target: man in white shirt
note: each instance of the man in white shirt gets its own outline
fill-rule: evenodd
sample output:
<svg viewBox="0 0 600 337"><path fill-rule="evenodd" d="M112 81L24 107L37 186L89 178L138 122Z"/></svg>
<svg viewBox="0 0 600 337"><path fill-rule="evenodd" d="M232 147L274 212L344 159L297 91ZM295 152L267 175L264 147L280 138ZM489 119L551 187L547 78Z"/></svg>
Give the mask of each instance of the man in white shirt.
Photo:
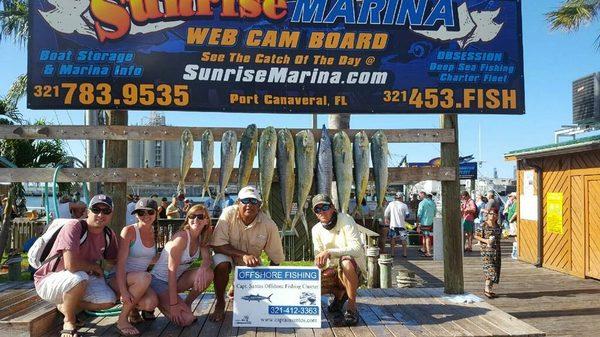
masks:
<svg viewBox="0 0 600 337"><path fill-rule="evenodd" d="M312 229L312 237L316 266L321 269L322 294L333 294L334 298L328 307L329 313L340 313L347 299L348 303L344 316L344 323L349 326L356 325L358 321L358 316L356 304L357 289L366 274L366 260L363 248L360 242L360 236L357 225L352 217L347 214L337 212L330 197L323 194L319 194L312 198L313 211L319 221Z"/></svg>
<svg viewBox="0 0 600 337"><path fill-rule="evenodd" d="M407 248L408 234L405 228L405 218L409 211L408 206L403 201L403 195L401 192L397 192L395 196L395 200L389 203L385 210L384 216L386 225L389 225L388 237L390 237L391 255L394 256L395 243L396 239L400 239L403 249L403 257L407 258Z"/></svg>

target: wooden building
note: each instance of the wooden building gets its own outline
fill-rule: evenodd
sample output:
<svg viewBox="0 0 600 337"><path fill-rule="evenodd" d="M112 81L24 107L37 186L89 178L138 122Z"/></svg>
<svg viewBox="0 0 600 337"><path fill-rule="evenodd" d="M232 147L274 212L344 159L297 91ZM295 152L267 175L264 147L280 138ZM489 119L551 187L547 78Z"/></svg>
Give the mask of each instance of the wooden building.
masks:
<svg viewBox="0 0 600 337"><path fill-rule="evenodd" d="M513 151L505 154L506 160L517 160L518 230L517 238L518 246L518 255L520 260L579 277L600 279L600 135L567 142Z"/></svg>

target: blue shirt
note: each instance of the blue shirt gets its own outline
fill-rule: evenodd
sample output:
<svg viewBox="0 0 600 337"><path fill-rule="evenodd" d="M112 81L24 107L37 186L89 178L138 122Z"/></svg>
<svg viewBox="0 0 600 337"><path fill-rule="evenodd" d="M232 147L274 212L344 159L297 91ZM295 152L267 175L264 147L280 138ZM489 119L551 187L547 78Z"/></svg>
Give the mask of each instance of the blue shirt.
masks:
<svg viewBox="0 0 600 337"><path fill-rule="evenodd" d="M418 216L420 224L424 226L433 226L433 220L436 214L436 207L435 203L431 199L426 198L420 202L418 208Z"/></svg>

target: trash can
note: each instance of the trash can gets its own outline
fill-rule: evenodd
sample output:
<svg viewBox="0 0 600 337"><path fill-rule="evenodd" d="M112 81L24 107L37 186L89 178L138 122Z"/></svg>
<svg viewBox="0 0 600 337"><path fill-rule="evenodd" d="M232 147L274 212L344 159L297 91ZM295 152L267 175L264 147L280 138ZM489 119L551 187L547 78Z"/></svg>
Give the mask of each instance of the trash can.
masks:
<svg viewBox="0 0 600 337"><path fill-rule="evenodd" d="M20 254L18 255L11 255L6 262L8 266L8 277L9 281L19 281L21 278L21 266L22 258Z"/></svg>

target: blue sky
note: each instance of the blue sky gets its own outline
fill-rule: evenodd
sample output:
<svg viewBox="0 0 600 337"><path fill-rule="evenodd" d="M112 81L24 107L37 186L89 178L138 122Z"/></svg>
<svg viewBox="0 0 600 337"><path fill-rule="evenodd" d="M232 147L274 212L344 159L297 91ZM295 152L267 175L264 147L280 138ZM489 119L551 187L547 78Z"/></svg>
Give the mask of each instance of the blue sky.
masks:
<svg viewBox="0 0 600 337"><path fill-rule="evenodd" d="M513 116L481 115L459 115L460 155L472 154L484 162L479 175L490 176L496 167L500 177L513 177L514 163L505 161L502 154L517 149L554 142L554 131L571 122L571 88L573 80L600 70L600 50L596 48L596 38L600 31L598 21L573 33L551 31L544 17L544 13L558 6L561 0L522 0L526 114ZM260 127L269 126L295 128L311 127L312 115L289 115L225 113L166 112L167 124L179 126L220 126L242 127L254 122ZM368 116L352 116L351 128L439 128L439 115L372 115ZM26 71L26 49L18 47L9 40L3 40L0 44L0 62L2 66L0 74L0 95L5 95L13 79ZM24 98L19 106L21 113L31 121L42 118L54 124L83 124L84 112L80 110L61 110L39 111L27 110ZM397 164L402 156L407 154L409 161L426 161L439 155L439 144L395 144L391 146L392 157L391 164ZM83 141L69 141L69 151L74 155L84 159ZM139 124L148 112L129 111L129 124ZM199 151L196 151L193 167L200 167ZM327 114L318 117L319 125L327 122ZM478 134L481 128L481 158L479 154Z"/></svg>

